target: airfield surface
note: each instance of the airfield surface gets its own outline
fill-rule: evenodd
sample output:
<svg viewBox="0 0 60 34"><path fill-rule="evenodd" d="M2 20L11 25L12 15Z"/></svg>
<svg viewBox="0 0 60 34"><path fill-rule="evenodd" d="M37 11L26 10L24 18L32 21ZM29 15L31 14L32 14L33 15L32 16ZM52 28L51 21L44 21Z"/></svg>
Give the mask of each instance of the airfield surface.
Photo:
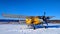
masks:
<svg viewBox="0 0 60 34"><path fill-rule="evenodd" d="M50 28L44 29L46 28L40 28L35 30L31 29L30 28L29 30L27 25L15 24L0 24L0 34L60 34L60 28ZM60 24L48 24L51 25L60 25Z"/></svg>

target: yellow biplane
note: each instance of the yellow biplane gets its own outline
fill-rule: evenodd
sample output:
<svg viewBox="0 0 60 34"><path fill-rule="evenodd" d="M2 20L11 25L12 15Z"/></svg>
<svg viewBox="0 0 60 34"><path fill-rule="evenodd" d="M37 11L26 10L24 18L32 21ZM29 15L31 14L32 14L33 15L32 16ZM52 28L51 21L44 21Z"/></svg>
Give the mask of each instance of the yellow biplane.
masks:
<svg viewBox="0 0 60 34"><path fill-rule="evenodd" d="M43 24L44 21L47 25L48 24L47 21L49 19L55 16L45 16L45 11L43 16L31 16L19 15L7 14L2 14L2 16L12 18L25 18L25 21L27 25L29 25L33 24L34 25ZM35 30L35 27L34 28Z"/></svg>

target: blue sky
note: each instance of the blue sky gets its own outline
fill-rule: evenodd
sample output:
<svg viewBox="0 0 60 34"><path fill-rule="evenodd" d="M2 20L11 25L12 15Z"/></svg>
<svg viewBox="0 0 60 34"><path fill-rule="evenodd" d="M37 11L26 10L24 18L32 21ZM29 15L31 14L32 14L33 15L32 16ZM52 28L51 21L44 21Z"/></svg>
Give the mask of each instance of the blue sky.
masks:
<svg viewBox="0 0 60 34"><path fill-rule="evenodd" d="M44 10L46 12L46 16L56 16L52 19L60 19L60 0L0 0L0 18L5 18L3 17L2 16L1 14L3 13L14 14L20 15L20 14L25 15L29 15L32 16L30 15L38 16L43 15Z"/></svg>

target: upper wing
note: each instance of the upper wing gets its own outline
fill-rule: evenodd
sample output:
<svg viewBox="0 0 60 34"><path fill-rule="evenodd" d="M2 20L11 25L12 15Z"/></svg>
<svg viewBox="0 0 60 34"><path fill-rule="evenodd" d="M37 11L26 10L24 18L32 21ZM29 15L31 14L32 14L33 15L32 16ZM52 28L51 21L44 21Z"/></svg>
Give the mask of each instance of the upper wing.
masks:
<svg viewBox="0 0 60 34"><path fill-rule="evenodd" d="M3 17L15 18L24 18L29 17L24 15L19 15L9 14L2 14Z"/></svg>
<svg viewBox="0 0 60 34"><path fill-rule="evenodd" d="M8 14L4 14L3 12L2 16L4 17L15 18L21 18L32 17L30 16L20 15ZM45 18L47 18L49 19L55 16L45 16ZM43 18L43 16L39 16L39 18Z"/></svg>

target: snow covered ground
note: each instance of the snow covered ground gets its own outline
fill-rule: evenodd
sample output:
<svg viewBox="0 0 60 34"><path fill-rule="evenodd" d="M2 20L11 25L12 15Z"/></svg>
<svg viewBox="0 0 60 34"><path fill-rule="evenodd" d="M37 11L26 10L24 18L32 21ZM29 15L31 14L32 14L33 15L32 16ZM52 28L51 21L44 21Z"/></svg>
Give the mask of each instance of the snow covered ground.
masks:
<svg viewBox="0 0 60 34"><path fill-rule="evenodd" d="M46 28L40 28L35 30L31 29L27 29L28 26L26 25L14 24L0 24L0 34L60 34L60 28L50 28L44 29ZM48 24L51 25L60 25L60 24Z"/></svg>

